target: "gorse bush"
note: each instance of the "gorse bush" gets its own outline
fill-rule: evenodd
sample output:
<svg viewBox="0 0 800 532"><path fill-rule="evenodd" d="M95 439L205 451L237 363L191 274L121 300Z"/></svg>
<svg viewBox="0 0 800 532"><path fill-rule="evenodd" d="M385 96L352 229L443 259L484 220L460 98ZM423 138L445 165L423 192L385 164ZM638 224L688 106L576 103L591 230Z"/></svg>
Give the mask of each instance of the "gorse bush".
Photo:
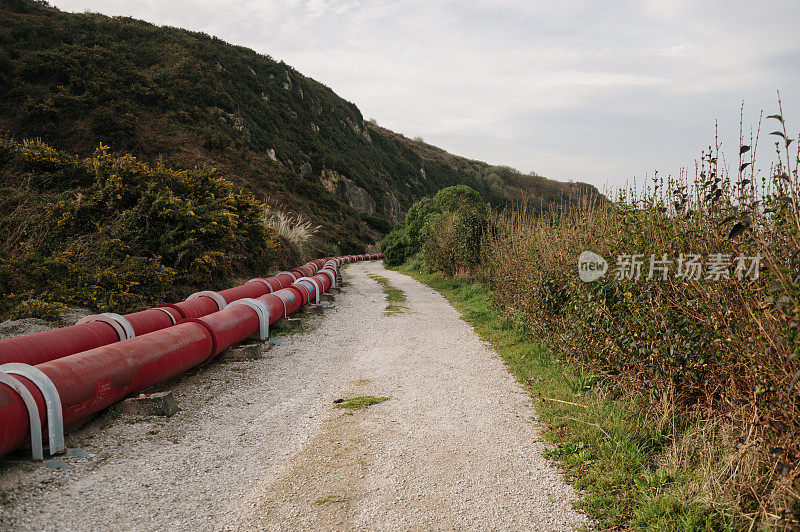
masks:
<svg viewBox="0 0 800 532"><path fill-rule="evenodd" d="M73 305L83 305L102 310L127 311L147 306L174 293L176 286L217 285L238 272L267 271L273 258L275 232L261 224L262 205L251 194L242 192L207 166L188 171L175 171L159 165L149 166L129 155L115 156L103 145L90 157L81 159L56 150L40 142L0 143L0 210L0 313L15 317L54 314L42 311L42 305L28 300Z"/></svg>

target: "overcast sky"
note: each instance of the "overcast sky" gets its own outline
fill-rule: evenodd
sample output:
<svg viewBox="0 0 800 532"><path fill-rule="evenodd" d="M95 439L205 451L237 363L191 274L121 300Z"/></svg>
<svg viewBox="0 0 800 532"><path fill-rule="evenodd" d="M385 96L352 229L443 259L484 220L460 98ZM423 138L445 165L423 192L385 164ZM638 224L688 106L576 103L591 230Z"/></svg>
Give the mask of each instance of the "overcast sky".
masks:
<svg viewBox="0 0 800 532"><path fill-rule="evenodd" d="M457 1L411 0L367 1L345 0L55 0L50 3L64 10L132 16L154 23L202 31L282 60L358 105L366 118L375 118L379 124L412 137L417 136L457 154L563 180L573 179L612 188L657 171L673 175L682 167L692 167L702 147L714 142L714 119L719 119L722 140L734 157L738 140L739 106L744 99L746 128L755 122L762 108L770 114L776 110L776 89L781 91L789 127L800 127L800 0L469 0Z"/></svg>

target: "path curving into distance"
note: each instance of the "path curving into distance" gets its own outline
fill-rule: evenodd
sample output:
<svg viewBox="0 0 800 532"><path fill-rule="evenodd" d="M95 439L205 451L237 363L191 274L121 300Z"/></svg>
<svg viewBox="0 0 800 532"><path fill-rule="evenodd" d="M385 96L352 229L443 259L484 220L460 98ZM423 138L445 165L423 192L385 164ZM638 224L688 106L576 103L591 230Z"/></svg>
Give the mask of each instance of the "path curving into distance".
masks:
<svg viewBox="0 0 800 532"><path fill-rule="evenodd" d="M407 276L384 269L381 263L356 263L343 270L346 287L323 317L306 318L310 331L291 336L257 361L216 362L182 378L170 386L183 409L171 419L99 419L69 437L71 444L99 454L92 458L63 458L70 470L56 470L10 462L0 465L0 486L6 502L0 505L0 528L55 530L137 529L264 530L367 530L446 529L568 530L587 525L585 517L571 508L577 495L543 456L531 400L504 367L498 356L482 341L441 295ZM404 309L385 314L386 299L376 274L405 293ZM359 410L336 409L333 400L358 396L390 397L384 402Z"/></svg>

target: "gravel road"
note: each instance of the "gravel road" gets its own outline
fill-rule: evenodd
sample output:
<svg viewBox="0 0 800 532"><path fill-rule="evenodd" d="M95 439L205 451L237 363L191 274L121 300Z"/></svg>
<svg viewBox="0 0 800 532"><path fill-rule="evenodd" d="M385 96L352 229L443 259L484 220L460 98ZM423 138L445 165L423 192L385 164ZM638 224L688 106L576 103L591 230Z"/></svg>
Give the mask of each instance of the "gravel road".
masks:
<svg viewBox="0 0 800 532"><path fill-rule="evenodd" d="M588 526L585 517L571 507L577 495L543 456L531 400L505 369L500 359L438 293L402 274L384 270L380 263L357 263L344 269L347 286L323 317L303 317L307 331L293 335L255 361L215 363L192 372L169 385L183 409L170 419L103 416L69 436L70 444L98 454L91 458L61 458L70 469L55 470L28 462L0 461L0 528L19 530L155 530L170 529L215 530L420 530L566 530ZM368 274L382 275L407 295L406 309L387 316L382 288ZM390 397L387 401L359 410L335 409L333 400L366 395Z"/></svg>

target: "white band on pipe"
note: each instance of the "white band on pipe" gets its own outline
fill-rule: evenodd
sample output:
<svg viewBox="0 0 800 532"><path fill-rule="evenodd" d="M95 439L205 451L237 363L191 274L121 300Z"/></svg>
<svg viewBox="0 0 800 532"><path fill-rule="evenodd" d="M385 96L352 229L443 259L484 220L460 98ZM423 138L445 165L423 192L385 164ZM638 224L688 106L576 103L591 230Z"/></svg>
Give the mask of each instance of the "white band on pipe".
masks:
<svg viewBox="0 0 800 532"><path fill-rule="evenodd" d="M284 299L283 294L279 291L274 293L274 295L280 299L283 305L284 311L283 316L284 318L288 318L288 310L286 305L286 301ZM292 296L288 296L286 297L290 297Z"/></svg>
<svg viewBox="0 0 800 532"><path fill-rule="evenodd" d="M268 293L272 293L274 289L273 288L267 280L263 278L255 278L247 281L245 284L256 283L260 283L266 286L268 290Z"/></svg>
<svg viewBox="0 0 800 532"><path fill-rule="evenodd" d="M135 338L135 332L131 324L126 318L121 315L114 313L102 313L102 315L110 318L117 321L123 329L125 331L127 339Z"/></svg>
<svg viewBox="0 0 800 532"><path fill-rule="evenodd" d="M20 396L25 404L28 413L31 438L32 454L34 460L43 460L44 456L42 443L41 426L38 407L31 393L19 380L8 375L3 372L0 375L0 383L6 384Z"/></svg>
<svg viewBox="0 0 800 532"><path fill-rule="evenodd" d="M327 271L331 272L334 276L338 277L339 275L338 269L330 267L326 267L319 271Z"/></svg>
<svg viewBox="0 0 800 532"><path fill-rule="evenodd" d="M322 284L317 280L310 277L302 277L296 282L304 281L308 281L312 283L315 288L315 303L319 305L320 296L323 291L322 288Z"/></svg>
<svg viewBox="0 0 800 532"><path fill-rule="evenodd" d="M311 290L308 286L304 284L299 282L299 280L292 284L292 286L298 287L298 290L302 288L302 289L306 291L310 302L311 296Z"/></svg>
<svg viewBox="0 0 800 532"><path fill-rule="evenodd" d="M58 391L48 376L38 368L24 363L7 363L0 366L1 373L20 375L30 380L41 392L45 400L48 424L49 450L50 456L65 450L62 405ZM37 409L37 422L38 420L38 407Z"/></svg>
<svg viewBox="0 0 800 532"><path fill-rule="evenodd" d="M326 274L324 275L328 276L331 281L331 286L335 286L336 278L335 273L333 273L330 269L326 269L324 268L317 273L317 275L322 274Z"/></svg>
<svg viewBox="0 0 800 532"><path fill-rule="evenodd" d="M173 325L174 325L178 322L176 322L176 318L167 308L161 307L153 307L154 310L158 310L164 312L170 319Z"/></svg>
<svg viewBox="0 0 800 532"><path fill-rule="evenodd" d="M218 310L222 310L226 307L227 303L223 296L216 292L212 291L201 291L192 294L186 298L186 302L187 301L201 297L207 297L215 301L218 307Z"/></svg>
<svg viewBox="0 0 800 532"><path fill-rule="evenodd" d="M120 323L120 322L115 319L103 314L98 314L94 315L88 315L78 321L75 325L79 325L97 321L110 325L116 332L119 340L122 341L128 339L127 332Z"/></svg>
<svg viewBox="0 0 800 532"><path fill-rule="evenodd" d="M263 302L253 298L243 298L229 303L226 308L231 306L242 305L248 306L254 310L258 316L259 322L259 339L263 341L267 340L269 336L269 318L270 320L269 310Z"/></svg>

